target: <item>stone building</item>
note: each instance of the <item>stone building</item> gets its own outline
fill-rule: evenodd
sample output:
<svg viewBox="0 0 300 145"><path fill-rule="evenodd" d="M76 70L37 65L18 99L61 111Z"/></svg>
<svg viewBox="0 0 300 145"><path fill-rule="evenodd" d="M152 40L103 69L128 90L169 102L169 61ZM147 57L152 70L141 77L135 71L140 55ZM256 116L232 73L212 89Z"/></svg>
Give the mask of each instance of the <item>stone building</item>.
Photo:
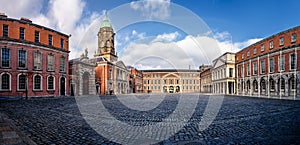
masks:
<svg viewBox="0 0 300 145"><path fill-rule="evenodd" d="M212 93L212 81L211 74L212 76L211 71L211 66L208 66L204 68L199 69L203 71L200 72L200 92L203 93Z"/></svg>
<svg viewBox="0 0 300 145"><path fill-rule="evenodd" d="M131 67L130 69L133 79L133 93L142 93L143 91L143 73L135 68Z"/></svg>
<svg viewBox="0 0 300 145"><path fill-rule="evenodd" d="M235 89L235 55L236 54L227 52L213 61L213 65L211 69L212 79L212 83L213 93L218 94L234 94L236 90Z"/></svg>
<svg viewBox="0 0 300 145"><path fill-rule="evenodd" d="M115 34L111 24L110 23L107 17L108 16L105 16L100 27L100 29L98 33L98 47L97 51L92 60L96 65L95 70L95 74L96 86L99 86L97 92L99 92L99 94L121 94L128 93L129 91L129 77L130 73L123 62L118 60L118 57L115 50L114 43L114 36Z"/></svg>
<svg viewBox="0 0 300 145"><path fill-rule="evenodd" d="M143 87L144 92L163 93L193 93L200 92L200 71L198 70L190 70L188 69L184 70L180 70L167 69L163 70L142 70L143 76L143 81L144 89Z"/></svg>
<svg viewBox="0 0 300 145"><path fill-rule="evenodd" d="M31 97L40 96L64 96L69 94L68 60L69 54L69 35L67 35L49 28L35 24L30 20L25 18L17 19L8 18L5 14L0 14L0 55L0 96L27 96Z"/></svg>
<svg viewBox="0 0 300 145"><path fill-rule="evenodd" d="M295 99L300 97L300 55L300 38L299 40L300 32L300 26L292 28L276 34L251 45L236 53L237 82L238 86L236 87L238 88L237 95L262 96L282 98L287 98L291 97Z"/></svg>
<svg viewBox="0 0 300 145"><path fill-rule="evenodd" d="M71 96L86 95L95 95L99 93L95 91L99 90L99 86L96 86L95 81L95 63L90 61L87 55L87 48L84 55L83 53L80 58L74 59L69 61L69 65L70 81L70 94Z"/></svg>

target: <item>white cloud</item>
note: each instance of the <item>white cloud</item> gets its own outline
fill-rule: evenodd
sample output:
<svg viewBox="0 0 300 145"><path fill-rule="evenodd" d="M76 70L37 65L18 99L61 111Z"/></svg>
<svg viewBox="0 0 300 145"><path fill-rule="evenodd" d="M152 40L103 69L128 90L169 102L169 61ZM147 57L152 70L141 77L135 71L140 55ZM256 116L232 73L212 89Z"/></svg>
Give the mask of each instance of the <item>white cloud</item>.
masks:
<svg viewBox="0 0 300 145"><path fill-rule="evenodd" d="M236 52L247 46L261 40L260 38L250 39L243 42L232 43L231 38L229 39L230 34L228 32L224 33L218 33L214 38L207 36L186 36L183 40L175 41L174 37L163 37L174 41L152 41L149 43L144 43L132 42L126 47L123 50L120 54L120 59L124 61L126 64L134 66L140 69L145 69L168 68L177 68L181 69L183 68L188 69L190 64L196 70L200 64L208 64L225 52ZM158 35L154 40L160 39L164 36L171 36L175 34L175 31L174 33ZM222 37L222 41L215 39L217 36L220 40Z"/></svg>
<svg viewBox="0 0 300 145"><path fill-rule="evenodd" d="M173 32L175 33L171 33L167 34L165 33L157 36L156 39L153 40L153 42L158 41L166 41L170 42L175 40L181 35L177 32Z"/></svg>
<svg viewBox="0 0 300 145"><path fill-rule="evenodd" d="M97 38L96 34L98 32L101 14L94 12L90 12L87 16L83 18L83 11L85 7L85 0L52 0L48 1L47 5L43 7L43 0L13 0L7 1L1 0L0 11L6 13L10 17L16 18L25 17L31 19L34 23L51 28L66 34L71 34L69 46L70 54L70 59L79 57L86 47L89 51L89 56L91 57L97 49Z"/></svg>
<svg viewBox="0 0 300 145"><path fill-rule="evenodd" d="M161 19L165 19L169 17L170 15L170 9L169 11L170 4L170 0L145 0L143 1L139 1L131 2L130 5L132 9L141 11L143 15L150 19L156 18Z"/></svg>

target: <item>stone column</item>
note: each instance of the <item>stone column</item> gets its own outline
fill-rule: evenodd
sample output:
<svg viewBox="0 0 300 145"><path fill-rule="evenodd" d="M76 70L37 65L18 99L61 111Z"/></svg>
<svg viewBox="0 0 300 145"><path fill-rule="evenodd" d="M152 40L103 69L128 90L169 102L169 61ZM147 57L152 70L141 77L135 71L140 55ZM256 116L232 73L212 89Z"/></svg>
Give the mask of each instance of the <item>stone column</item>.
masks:
<svg viewBox="0 0 300 145"><path fill-rule="evenodd" d="M284 96L289 96L289 85L287 77L285 80L285 92Z"/></svg>
<svg viewBox="0 0 300 145"><path fill-rule="evenodd" d="M257 82L258 88L258 94L257 94L260 98L261 94L261 87L260 80L259 78Z"/></svg>

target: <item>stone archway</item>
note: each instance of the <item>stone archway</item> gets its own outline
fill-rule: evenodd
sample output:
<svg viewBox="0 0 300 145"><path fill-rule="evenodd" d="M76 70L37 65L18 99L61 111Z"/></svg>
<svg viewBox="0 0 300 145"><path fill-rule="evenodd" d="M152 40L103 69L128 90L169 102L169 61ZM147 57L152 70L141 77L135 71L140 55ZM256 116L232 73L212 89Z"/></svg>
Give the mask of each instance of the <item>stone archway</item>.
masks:
<svg viewBox="0 0 300 145"><path fill-rule="evenodd" d="M82 94L84 95L88 95L89 93L89 82L90 74L88 72L84 72L82 76L83 83L82 84Z"/></svg>
<svg viewBox="0 0 300 145"><path fill-rule="evenodd" d="M265 84L267 84L264 78L261 78L260 85L260 94L263 95L267 95L266 91L267 92L266 88L267 90L267 85Z"/></svg>
<svg viewBox="0 0 300 145"><path fill-rule="evenodd" d="M269 83L269 90L270 96L276 95L275 94L275 80L271 77L270 76Z"/></svg>

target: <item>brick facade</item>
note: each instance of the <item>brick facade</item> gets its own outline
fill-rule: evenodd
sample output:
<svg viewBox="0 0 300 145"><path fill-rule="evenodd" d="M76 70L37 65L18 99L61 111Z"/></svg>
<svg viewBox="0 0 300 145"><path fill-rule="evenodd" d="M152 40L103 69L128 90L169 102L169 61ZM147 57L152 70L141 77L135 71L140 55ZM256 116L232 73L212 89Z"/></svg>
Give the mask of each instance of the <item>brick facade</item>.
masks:
<svg viewBox="0 0 300 145"><path fill-rule="evenodd" d="M0 51L1 55L0 59L0 75L6 74L10 75L10 89L4 89L0 88L0 96L26 96L26 90L19 90L18 87L18 75L25 75L27 80L26 86L27 90L27 94L29 97L42 96L54 96L67 95L69 94L68 71L68 57L69 53L68 42L69 36L48 28L39 25L33 24L29 19L23 19L19 20L8 18L2 14L0 17ZM26 63L26 67L20 68L18 65L19 61L18 51L20 50L25 51ZM10 50L9 59L10 66L8 67L3 66L2 61L5 58L1 58L4 55L2 51L4 48ZM34 69L34 53L37 53L41 54L41 69ZM37 75L42 76L41 81L41 89L37 90L33 89L34 82L33 81L33 77ZM54 58L54 70L48 70L48 55L52 55ZM53 75L54 79L54 88L50 90L47 89L48 83L48 77ZM65 62L65 71L60 71L60 58L64 57ZM35 42L35 32L39 30L39 42ZM3 32L5 25L8 29L8 37L4 36L5 32ZM24 28L24 39L19 35L21 35L20 28ZM48 37L50 34L52 37L52 45L49 45L49 41ZM0 77L1 82L4 78ZM62 46L61 41L63 44Z"/></svg>

